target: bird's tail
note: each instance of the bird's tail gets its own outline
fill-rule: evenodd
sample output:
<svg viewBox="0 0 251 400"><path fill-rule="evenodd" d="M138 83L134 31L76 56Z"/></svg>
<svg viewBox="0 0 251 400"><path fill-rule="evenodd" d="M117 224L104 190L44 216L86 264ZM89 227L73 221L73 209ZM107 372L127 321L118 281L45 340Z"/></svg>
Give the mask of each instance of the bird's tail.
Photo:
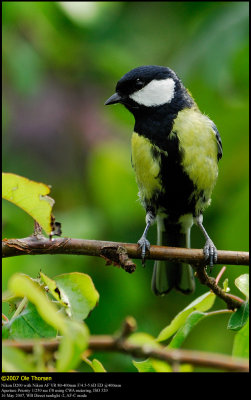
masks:
<svg viewBox="0 0 251 400"><path fill-rule="evenodd" d="M157 295L163 295L169 292L173 287L185 294L189 294L193 292L195 286L193 270L191 266L187 264L179 262L160 261L156 261L154 267L152 279L152 290ZM158 238L157 243L158 245L176 247L190 247L190 229L192 224L186 224L186 226L180 223L176 224L170 224L167 219L158 217L157 225L158 229Z"/></svg>

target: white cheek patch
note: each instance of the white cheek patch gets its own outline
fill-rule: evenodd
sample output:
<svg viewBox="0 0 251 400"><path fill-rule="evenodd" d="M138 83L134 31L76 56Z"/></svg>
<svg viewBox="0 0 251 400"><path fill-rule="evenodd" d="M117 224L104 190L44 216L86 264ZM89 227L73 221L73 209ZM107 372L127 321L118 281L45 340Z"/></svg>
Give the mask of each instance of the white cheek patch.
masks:
<svg viewBox="0 0 251 400"><path fill-rule="evenodd" d="M139 104L150 107L153 106L158 106L166 103L170 103L174 96L175 81L171 78L160 80L153 80L142 89L128 96L133 100Z"/></svg>

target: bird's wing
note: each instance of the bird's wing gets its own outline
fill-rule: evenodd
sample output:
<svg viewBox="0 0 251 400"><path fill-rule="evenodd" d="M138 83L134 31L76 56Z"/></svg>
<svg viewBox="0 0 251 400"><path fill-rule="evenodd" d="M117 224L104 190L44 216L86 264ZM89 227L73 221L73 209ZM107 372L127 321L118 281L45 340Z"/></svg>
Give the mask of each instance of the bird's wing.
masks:
<svg viewBox="0 0 251 400"><path fill-rule="evenodd" d="M217 142L218 152L217 157L218 161L222 158L223 152L222 147L222 143L220 135L218 130L215 124L213 123L212 122L212 127L216 137Z"/></svg>

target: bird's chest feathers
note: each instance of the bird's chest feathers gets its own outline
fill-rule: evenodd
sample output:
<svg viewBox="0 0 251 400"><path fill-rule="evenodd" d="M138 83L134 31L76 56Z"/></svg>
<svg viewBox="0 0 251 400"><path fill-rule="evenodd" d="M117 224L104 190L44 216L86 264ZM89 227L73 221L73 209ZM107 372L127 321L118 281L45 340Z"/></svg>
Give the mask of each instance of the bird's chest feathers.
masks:
<svg viewBox="0 0 251 400"><path fill-rule="evenodd" d="M182 156L182 165L184 170L197 187L200 190L207 191L208 189L211 191L214 185L218 175L217 156L217 144L215 135L210 120L205 115L189 110L184 110L179 112L173 126L173 131L177 135L179 142L179 146Z"/></svg>
<svg viewBox="0 0 251 400"><path fill-rule="evenodd" d="M150 140L134 132L132 136L132 163L135 170L136 178L137 183L139 187L141 199L149 199L153 196L154 192L161 190L161 185L159 177L160 169L160 154L159 157L155 146L151 144Z"/></svg>

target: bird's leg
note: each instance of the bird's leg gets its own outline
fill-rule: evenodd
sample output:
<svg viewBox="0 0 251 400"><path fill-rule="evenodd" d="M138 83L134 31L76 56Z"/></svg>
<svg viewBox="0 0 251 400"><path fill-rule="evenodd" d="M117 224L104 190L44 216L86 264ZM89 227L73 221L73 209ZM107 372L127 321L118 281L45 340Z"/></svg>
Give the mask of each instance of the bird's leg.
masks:
<svg viewBox="0 0 251 400"><path fill-rule="evenodd" d="M202 223L203 221L203 217L202 215L198 215L200 216L196 217L196 223L201 230L206 240L206 242L203 250L206 262L207 261L209 260L209 266L212 267L217 261L217 250L213 242L210 238L204 227Z"/></svg>
<svg viewBox="0 0 251 400"><path fill-rule="evenodd" d="M150 243L147 239L147 234L150 227L153 223L155 219L155 215L150 211L146 213L146 226L142 235L138 242L137 242L139 246L141 249L142 264L144 265L145 263L145 259L146 251L150 249Z"/></svg>

